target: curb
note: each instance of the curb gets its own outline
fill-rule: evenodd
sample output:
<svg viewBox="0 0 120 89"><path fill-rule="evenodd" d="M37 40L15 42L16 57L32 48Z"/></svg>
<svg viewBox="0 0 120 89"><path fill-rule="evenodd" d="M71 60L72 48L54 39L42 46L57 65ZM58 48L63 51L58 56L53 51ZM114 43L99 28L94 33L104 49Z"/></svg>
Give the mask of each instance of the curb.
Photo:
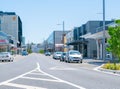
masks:
<svg viewBox="0 0 120 89"><path fill-rule="evenodd" d="M108 74L112 74L120 76L120 70L118 71L119 70L114 70L104 69L101 67L105 64L102 64L102 65L95 68L93 70L106 73Z"/></svg>
<svg viewBox="0 0 120 89"><path fill-rule="evenodd" d="M116 74L119 74L120 76L120 71L116 70L112 70L100 68L97 70L108 72Z"/></svg>

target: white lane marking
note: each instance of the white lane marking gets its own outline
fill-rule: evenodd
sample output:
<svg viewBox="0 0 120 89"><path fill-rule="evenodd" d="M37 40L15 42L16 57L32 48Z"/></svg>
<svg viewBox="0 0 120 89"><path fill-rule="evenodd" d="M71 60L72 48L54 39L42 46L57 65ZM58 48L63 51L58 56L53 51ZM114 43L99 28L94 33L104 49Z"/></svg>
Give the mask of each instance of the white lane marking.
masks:
<svg viewBox="0 0 120 89"><path fill-rule="evenodd" d="M110 72L99 70L99 68L100 68L105 64L102 64L102 65L95 68L93 70L100 72L107 74L118 76L120 76L120 74L117 74Z"/></svg>
<svg viewBox="0 0 120 89"><path fill-rule="evenodd" d="M35 68L34 70L27 72L14 78L8 80L0 83L0 86L12 81L22 77L36 70Z"/></svg>
<svg viewBox="0 0 120 89"><path fill-rule="evenodd" d="M20 88L31 89L48 89L46 88L38 87L25 85L12 83L7 83L3 85L14 87Z"/></svg>
<svg viewBox="0 0 120 89"><path fill-rule="evenodd" d="M20 77L24 79L25 79L38 80L46 81L55 82L63 82L61 81L56 80L52 79L49 79L39 78L27 77Z"/></svg>
<svg viewBox="0 0 120 89"><path fill-rule="evenodd" d="M35 75L41 75L45 76L47 75L40 73L42 74L38 73L30 73L28 74Z"/></svg>
<svg viewBox="0 0 120 89"><path fill-rule="evenodd" d="M99 71L98 69L102 67L104 64L102 64L102 65L94 68L94 69L92 70Z"/></svg>
<svg viewBox="0 0 120 89"><path fill-rule="evenodd" d="M47 73L41 70L40 67L39 63L37 63L37 69L44 74L45 74L55 79L67 84L77 88L80 89L87 89L83 87L75 84L61 79Z"/></svg>
<svg viewBox="0 0 120 89"><path fill-rule="evenodd" d="M50 68L50 70L78 70L74 68L69 68L57 66L55 67Z"/></svg>

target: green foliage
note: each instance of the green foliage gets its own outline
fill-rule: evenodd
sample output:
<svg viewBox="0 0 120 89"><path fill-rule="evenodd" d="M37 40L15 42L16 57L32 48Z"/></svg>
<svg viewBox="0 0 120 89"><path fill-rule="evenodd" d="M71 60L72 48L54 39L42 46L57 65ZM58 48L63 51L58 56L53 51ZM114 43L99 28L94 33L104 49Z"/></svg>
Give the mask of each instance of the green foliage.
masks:
<svg viewBox="0 0 120 89"><path fill-rule="evenodd" d="M116 20L115 23L120 24L120 19L118 20Z"/></svg>
<svg viewBox="0 0 120 89"><path fill-rule="evenodd" d="M110 27L108 28L108 32L110 36L110 39L108 39L109 46L105 49L108 49L106 50L112 52L112 54L120 60L120 26L119 25L115 27ZM120 20L115 21L118 23L120 22Z"/></svg>
<svg viewBox="0 0 120 89"><path fill-rule="evenodd" d="M28 54L29 53L32 53L32 50L31 49L27 49Z"/></svg>
<svg viewBox="0 0 120 89"><path fill-rule="evenodd" d="M44 52L44 50L39 50L39 53L43 54Z"/></svg>

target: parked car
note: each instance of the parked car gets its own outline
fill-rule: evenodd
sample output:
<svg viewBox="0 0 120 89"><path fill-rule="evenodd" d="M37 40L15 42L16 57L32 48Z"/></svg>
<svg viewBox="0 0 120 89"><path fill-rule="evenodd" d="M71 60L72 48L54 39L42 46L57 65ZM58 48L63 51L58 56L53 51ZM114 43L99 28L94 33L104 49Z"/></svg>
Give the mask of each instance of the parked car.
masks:
<svg viewBox="0 0 120 89"><path fill-rule="evenodd" d="M49 52L45 52L45 56L51 56L51 53Z"/></svg>
<svg viewBox="0 0 120 89"><path fill-rule="evenodd" d="M14 60L13 54L12 56L10 52L0 52L0 61L4 62L5 61L9 61L9 62Z"/></svg>
<svg viewBox="0 0 120 89"><path fill-rule="evenodd" d="M62 54L62 52L54 52L53 55L53 59L60 59Z"/></svg>
<svg viewBox="0 0 120 89"><path fill-rule="evenodd" d="M66 52L63 52L61 56L60 61L65 61L66 57Z"/></svg>
<svg viewBox="0 0 120 89"><path fill-rule="evenodd" d="M65 61L70 63L71 62L83 63L82 62L82 55L79 51L75 50L70 50L69 52L68 50Z"/></svg>
<svg viewBox="0 0 120 89"><path fill-rule="evenodd" d="M22 51L22 56L24 56L28 55L28 52L26 51Z"/></svg>

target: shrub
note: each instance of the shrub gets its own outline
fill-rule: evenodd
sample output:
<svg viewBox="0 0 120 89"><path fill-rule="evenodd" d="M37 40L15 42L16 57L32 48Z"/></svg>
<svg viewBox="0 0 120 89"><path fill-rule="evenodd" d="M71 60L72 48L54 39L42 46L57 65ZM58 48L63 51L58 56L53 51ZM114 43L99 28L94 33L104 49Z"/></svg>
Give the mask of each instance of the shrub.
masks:
<svg viewBox="0 0 120 89"><path fill-rule="evenodd" d="M31 49L27 49L28 54L29 53L32 53L32 50Z"/></svg>
<svg viewBox="0 0 120 89"><path fill-rule="evenodd" d="M107 63L103 65L102 68L114 70L120 70L120 64L111 63Z"/></svg>
<svg viewBox="0 0 120 89"><path fill-rule="evenodd" d="M39 50L39 53L43 54L44 52L44 50Z"/></svg>

